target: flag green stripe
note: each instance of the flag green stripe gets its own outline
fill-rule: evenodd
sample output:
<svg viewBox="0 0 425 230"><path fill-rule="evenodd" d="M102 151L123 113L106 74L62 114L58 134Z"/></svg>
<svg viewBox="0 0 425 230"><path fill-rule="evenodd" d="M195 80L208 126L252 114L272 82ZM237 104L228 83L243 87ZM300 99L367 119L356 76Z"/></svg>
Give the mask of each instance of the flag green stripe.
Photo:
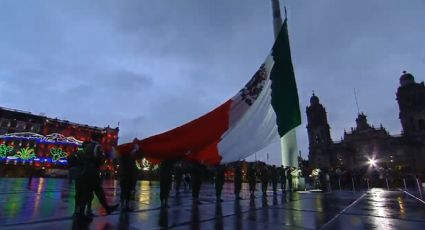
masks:
<svg viewBox="0 0 425 230"><path fill-rule="evenodd" d="M271 78L272 82L271 86L272 92L271 96L272 98L271 102L277 118L276 120L280 137L284 136L288 132L297 126L301 124L301 118L298 95L294 72L292 64L286 18L285 21L273 47L272 54L275 62L271 72Z"/></svg>

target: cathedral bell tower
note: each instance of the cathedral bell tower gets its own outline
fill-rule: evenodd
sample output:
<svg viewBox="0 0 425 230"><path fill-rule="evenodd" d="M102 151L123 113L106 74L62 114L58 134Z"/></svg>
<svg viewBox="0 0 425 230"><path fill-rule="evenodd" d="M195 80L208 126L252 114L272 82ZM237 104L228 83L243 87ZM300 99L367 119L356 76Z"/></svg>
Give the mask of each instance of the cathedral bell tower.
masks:
<svg viewBox="0 0 425 230"><path fill-rule="evenodd" d="M403 130L403 134L408 135L413 135L421 133L425 133L425 87L424 82L416 83L413 75L403 70L403 74L400 78L400 85L396 93L400 111L399 116Z"/></svg>
<svg viewBox="0 0 425 230"><path fill-rule="evenodd" d="M332 142L330 134L330 127L327 120L327 115L326 110L320 102L318 97L314 93L310 99L310 106L306 107L307 118L308 122L307 127L309 142L309 158L312 163L313 167L329 167L331 162L331 158L329 149Z"/></svg>
<svg viewBox="0 0 425 230"><path fill-rule="evenodd" d="M326 110L320 102L318 97L313 93L313 94L310 100L310 105L306 109L308 123L307 127L309 142L310 147L320 145L326 145L332 142L330 135L330 127L327 120L327 115Z"/></svg>

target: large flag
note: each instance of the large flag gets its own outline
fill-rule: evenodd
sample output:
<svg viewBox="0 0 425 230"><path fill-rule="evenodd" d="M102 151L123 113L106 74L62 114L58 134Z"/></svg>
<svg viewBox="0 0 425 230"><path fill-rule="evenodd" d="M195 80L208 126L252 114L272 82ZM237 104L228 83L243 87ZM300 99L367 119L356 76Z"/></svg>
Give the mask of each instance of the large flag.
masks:
<svg viewBox="0 0 425 230"><path fill-rule="evenodd" d="M207 164L213 165L241 160L259 151L267 146L273 141L284 135L292 129L301 124L301 120L298 96L296 84L291 57L286 19L283 25L270 54L251 79L236 95L217 108L201 117L181 126L161 134L150 137L136 142L139 146L143 155L154 161L181 158ZM118 153L124 153L130 151L133 146L133 142L118 146Z"/></svg>

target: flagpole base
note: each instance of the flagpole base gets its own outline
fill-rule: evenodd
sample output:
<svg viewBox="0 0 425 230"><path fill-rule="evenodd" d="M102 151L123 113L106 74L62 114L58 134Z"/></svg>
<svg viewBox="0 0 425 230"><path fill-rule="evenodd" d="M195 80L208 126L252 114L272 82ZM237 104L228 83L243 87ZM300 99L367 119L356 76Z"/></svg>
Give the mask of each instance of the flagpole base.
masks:
<svg viewBox="0 0 425 230"><path fill-rule="evenodd" d="M282 165L286 166L297 167L298 167L298 151L296 133L296 128L294 128L285 135L284 136L280 138L281 147Z"/></svg>

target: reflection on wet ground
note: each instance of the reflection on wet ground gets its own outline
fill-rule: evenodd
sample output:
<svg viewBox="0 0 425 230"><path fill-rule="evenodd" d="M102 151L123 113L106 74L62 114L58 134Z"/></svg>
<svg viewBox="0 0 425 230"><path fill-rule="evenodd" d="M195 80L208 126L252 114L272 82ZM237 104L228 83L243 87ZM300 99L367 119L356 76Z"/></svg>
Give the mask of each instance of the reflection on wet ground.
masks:
<svg viewBox="0 0 425 230"><path fill-rule="evenodd" d="M27 179L0 178L0 228L5 229L143 229L159 229L163 228L182 229L335 229L425 229L425 204L414 198L400 191L388 191L380 189L372 189L368 192L302 193L280 193L274 197L271 192L264 198L258 193L255 198L249 200L249 195L246 187L244 187L242 196L244 200L234 200L232 182L225 185L222 203L215 203L213 184L203 184L201 199L202 204L193 206L190 191L183 191L177 196L171 193L170 208L160 208L158 183L144 181L140 181L137 186L138 191L134 203L135 211L130 213L122 213L116 212L109 216L104 216L97 199L93 205L96 216L91 224L74 223L71 217L74 207L74 187L61 179L33 179L31 184L27 185ZM116 181L105 181L104 186L109 202L117 204L119 196L119 187Z"/></svg>

